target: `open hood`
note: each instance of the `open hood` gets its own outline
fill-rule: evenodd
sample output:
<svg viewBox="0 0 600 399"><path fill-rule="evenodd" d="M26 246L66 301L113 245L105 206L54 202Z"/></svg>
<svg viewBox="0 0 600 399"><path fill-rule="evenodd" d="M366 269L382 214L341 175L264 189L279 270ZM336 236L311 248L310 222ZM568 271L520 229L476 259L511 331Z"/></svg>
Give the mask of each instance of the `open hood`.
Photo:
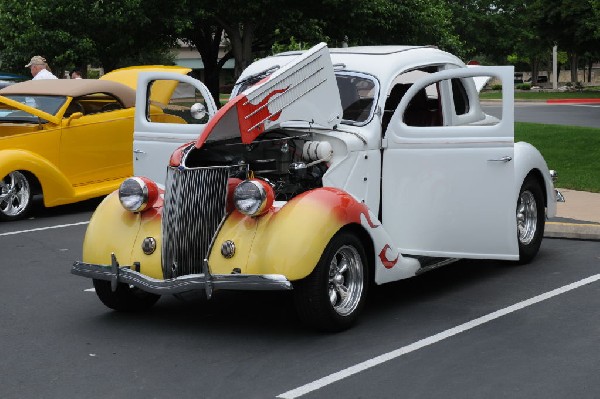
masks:
<svg viewBox="0 0 600 399"><path fill-rule="evenodd" d="M0 96L0 103L4 104L16 110L24 111L25 112L31 114L48 121L55 124L60 124L61 119L55 115L50 114L42 111L34 107L28 106L26 105L3 96Z"/></svg>
<svg viewBox="0 0 600 399"><path fill-rule="evenodd" d="M134 90L137 89L138 74L144 72L165 72L178 73L182 75L187 75L191 70L190 68L175 66L135 66L118 69L110 72L99 78L102 80L107 80L117 82L128 86ZM153 86L150 100L164 105L168 104L178 84L178 81L169 81L163 80L158 82Z"/></svg>
<svg viewBox="0 0 600 399"><path fill-rule="evenodd" d="M227 103L209 122L196 143L196 147L200 148L209 136L213 139L223 139L241 137L243 143L248 144L264 132L278 128L283 122L298 121L306 122L317 126L331 129L340 122L343 111L329 51L325 43L320 43L241 93Z"/></svg>

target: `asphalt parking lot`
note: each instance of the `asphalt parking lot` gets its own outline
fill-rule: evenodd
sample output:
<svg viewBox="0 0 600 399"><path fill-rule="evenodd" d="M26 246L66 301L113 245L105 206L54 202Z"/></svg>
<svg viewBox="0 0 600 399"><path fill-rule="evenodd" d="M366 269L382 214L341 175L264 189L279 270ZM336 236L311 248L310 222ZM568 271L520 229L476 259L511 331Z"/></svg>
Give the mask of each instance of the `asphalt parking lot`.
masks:
<svg viewBox="0 0 600 399"><path fill-rule="evenodd" d="M465 260L415 278L372 288L368 305L358 326L340 334L319 334L304 327L295 317L288 293L218 293L210 303L200 298L164 297L148 312L137 314L116 313L101 305L92 288L91 281L69 274L73 261L80 259L85 228L98 199L78 204L44 210L31 219L0 225L0 287L4 304L0 311L0 351L4 358L0 366L0 398L337 398L531 398L600 397L597 381L600 322L596 316L600 298L600 242L592 240L545 238L539 255L530 265L518 266L504 262Z"/></svg>
<svg viewBox="0 0 600 399"><path fill-rule="evenodd" d="M44 397L133 398L271 398L382 398L397 397L440 398L533 398L600 397L600 387L595 383L600 361L598 354L600 323L595 316L600 300L600 243L593 241L545 239L540 254L532 264L523 266L487 261L462 261L419 277L374 288L359 326L340 334L320 334L304 328L296 318L286 293L220 293L210 303L196 298L163 298L148 313L122 314L108 310L96 299L89 280L69 274L72 261L80 259L83 236L94 203L52 210L35 219L0 225L0 246L3 255L0 281L4 302L0 315L2 365L0 369L0 396L4 398Z"/></svg>

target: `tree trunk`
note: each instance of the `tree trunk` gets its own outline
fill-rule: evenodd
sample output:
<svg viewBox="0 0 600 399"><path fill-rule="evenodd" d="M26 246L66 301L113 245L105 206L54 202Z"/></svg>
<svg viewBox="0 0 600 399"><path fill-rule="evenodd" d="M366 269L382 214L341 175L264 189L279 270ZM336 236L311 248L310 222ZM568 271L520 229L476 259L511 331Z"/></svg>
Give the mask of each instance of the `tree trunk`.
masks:
<svg viewBox="0 0 600 399"><path fill-rule="evenodd" d="M223 29L221 26L211 26L213 27L200 28L197 35L192 39L192 43L198 50L201 56L202 61L204 65L204 83L210 92L217 107L221 108L220 97L220 74L222 67L218 60L219 50Z"/></svg>
<svg viewBox="0 0 600 399"><path fill-rule="evenodd" d="M578 79L578 57L577 53L570 53L570 58L571 78L571 82L573 83L577 83Z"/></svg>
<svg viewBox="0 0 600 399"><path fill-rule="evenodd" d="M237 79L245 68L252 62L252 45L254 38L254 27L252 23L241 23L234 26L225 26L225 30L230 40L232 48L232 53L235 60L234 79Z"/></svg>
<svg viewBox="0 0 600 399"><path fill-rule="evenodd" d="M539 65L540 65L538 57L533 56L531 64L532 66L531 84L537 84L538 77L539 73Z"/></svg>

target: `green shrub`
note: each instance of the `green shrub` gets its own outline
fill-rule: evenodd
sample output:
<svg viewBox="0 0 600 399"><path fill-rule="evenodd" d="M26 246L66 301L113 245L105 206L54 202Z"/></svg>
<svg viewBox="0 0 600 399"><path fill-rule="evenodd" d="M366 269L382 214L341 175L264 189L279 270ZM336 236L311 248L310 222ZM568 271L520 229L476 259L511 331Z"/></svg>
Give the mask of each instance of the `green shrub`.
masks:
<svg viewBox="0 0 600 399"><path fill-rule="evenodd" d="M502 85L500 84L496 84L492 85L492 90L502 90Z"/></svg>
<svg viewBox="0 0 600 399"><path fill-rule="evenodd" d="M516 89L521 90L530 90L531 88L531 84L527 83L522 83L524 84L517 84L515 87Z"/></svg>

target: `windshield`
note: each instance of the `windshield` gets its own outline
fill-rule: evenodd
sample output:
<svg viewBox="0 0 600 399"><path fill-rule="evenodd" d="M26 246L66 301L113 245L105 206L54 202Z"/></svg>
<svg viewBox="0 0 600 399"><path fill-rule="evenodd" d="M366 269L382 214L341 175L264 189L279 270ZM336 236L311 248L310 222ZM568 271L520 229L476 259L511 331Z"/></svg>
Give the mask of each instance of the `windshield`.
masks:
<svg viewBox="0 0 600 399"><path fill-rule="evenodd" d="M368 75L354 72L336 72L336 79L340 95L343 112L342 123L357 125L364 125L370 120L373 113L376 102L376 97L379 91L379 86L377 81L372 77Z"/></svg>
<svg viewBox="0 0 600 399"><path fill-rule="evenodd" d="M56 115L57 111L62 107L66 100L66 96L43 96L21 95L6 95L5 97L30 107L36 108L49 114ZM0 122L25 122L38 123L39 121L37 116L21 110L18 110L6 104L0 103Z"/></svg>

